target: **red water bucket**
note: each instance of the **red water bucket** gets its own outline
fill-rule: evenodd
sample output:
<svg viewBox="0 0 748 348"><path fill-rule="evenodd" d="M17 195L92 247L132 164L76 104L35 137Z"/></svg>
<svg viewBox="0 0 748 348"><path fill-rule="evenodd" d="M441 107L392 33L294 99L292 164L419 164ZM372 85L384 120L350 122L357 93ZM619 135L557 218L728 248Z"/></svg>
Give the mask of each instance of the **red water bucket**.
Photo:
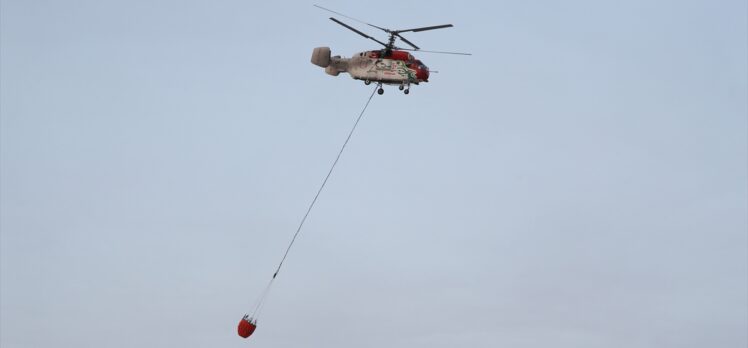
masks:
<svg viewBox="0 0 748 348"><path fill-rule="evenodd" d="M244 338L248 338L251 334L252 335L256 328L256 322L254 323L249 319L245 316L245 317L241 319L238 325L238 335Z"/></svg>

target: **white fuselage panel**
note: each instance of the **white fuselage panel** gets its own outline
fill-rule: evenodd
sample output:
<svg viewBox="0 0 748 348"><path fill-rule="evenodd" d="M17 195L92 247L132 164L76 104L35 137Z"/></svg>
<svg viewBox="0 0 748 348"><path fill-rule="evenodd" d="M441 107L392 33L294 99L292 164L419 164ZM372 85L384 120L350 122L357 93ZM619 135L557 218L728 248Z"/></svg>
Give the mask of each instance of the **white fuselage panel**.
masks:
<svg viewBox="0 0 748 348"><path fill-rule="evenodd" d="M387 83L405 84L412 83L417 83L416 71L407 67L406 62L399 60L385 59L381 59L357 56L355 56L348 61L347 72L355 79Z"/></svg>

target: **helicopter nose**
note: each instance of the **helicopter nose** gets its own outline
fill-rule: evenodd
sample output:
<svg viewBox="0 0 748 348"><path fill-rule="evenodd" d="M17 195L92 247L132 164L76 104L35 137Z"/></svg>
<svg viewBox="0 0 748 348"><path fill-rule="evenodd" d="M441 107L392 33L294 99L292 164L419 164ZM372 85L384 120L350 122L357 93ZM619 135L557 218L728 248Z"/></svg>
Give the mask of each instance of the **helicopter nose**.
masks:
<svg viewBox="0 0 748 348"><path fill-rule="evenodd" d="M418 80L424 81L428 81L429 73L428 69L420 68L418 70L417 68L416 76Z"/></svg>

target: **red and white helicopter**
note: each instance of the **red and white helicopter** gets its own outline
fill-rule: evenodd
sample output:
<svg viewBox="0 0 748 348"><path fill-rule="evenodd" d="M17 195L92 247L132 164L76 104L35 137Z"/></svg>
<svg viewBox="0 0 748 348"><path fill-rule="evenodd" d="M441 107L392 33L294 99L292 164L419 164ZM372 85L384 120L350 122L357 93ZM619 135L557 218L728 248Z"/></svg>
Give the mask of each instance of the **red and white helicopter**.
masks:
<svg viewBox="0 0 748 348"><path fill-rule="evenodd" d="M415 58L409 51L464 55L472 55L468 53L433 51L425 51L403 37L400 33L409 32L417 32L452 27L452 24L448 24L401 30L392 30L373 25L317 5L313 5L319 8L384 31L390 36L387 43L378 40L332 17L331 20L360 35L381 44L385 48L378 50L374 50L357 53L352 58L344 58L340 56L331 56L330 47L318 47L313 50L311 61L315 65L325 68L326 73L335 77L341 72L347 72L353 79L363 80L366 85L375 82L379 84L378 94L384 94L382 84L397 85L405 94L409 94L410 85L428 81L430 73L429 69L422 61ZM413 48L411 49L396 47L395 42L397 38Z"/></svg>

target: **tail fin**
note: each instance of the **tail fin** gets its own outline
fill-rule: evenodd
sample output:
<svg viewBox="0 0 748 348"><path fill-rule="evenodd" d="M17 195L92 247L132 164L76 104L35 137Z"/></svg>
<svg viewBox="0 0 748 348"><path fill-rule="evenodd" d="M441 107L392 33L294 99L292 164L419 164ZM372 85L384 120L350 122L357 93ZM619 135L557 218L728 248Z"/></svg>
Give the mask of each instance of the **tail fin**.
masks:
<svg viewBox="0 0 748 348"><path fill-rule="evenodd" d="M330 62L331 52L329 47L318 47L313 50L312 58L311 56L311 62L316 65L325 68L329 66Z"/></svg>

